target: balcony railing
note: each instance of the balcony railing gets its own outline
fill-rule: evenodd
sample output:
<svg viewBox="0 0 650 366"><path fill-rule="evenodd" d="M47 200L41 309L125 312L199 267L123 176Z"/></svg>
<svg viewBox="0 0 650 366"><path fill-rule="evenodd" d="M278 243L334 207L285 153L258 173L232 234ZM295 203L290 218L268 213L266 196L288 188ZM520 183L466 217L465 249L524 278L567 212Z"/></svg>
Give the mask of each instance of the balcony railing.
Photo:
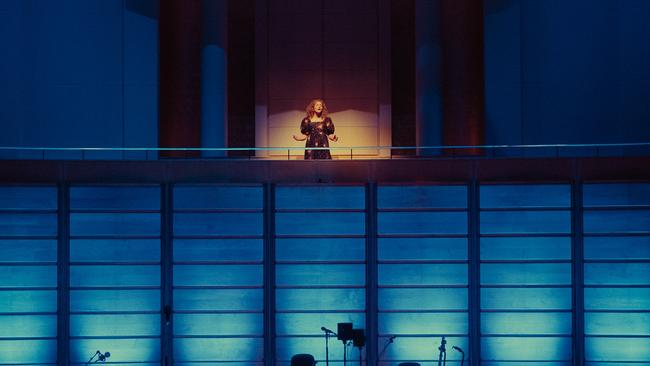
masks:
<svg viewBox="0 0 650 366"><path fill-rule="evenodd" d="M453 159L476 158L549 158L580 157L611 157L650 156L650 142L638 143L574 144L495 145L463 146L356 146L320 148L288 147L256 147L212 148L178 147L170 148L146 147L0 147L0 160L153 160L174 158L248 160L259 159L282 160L303 160L304 150L330 150L334 160L391 159Z"/></svg>

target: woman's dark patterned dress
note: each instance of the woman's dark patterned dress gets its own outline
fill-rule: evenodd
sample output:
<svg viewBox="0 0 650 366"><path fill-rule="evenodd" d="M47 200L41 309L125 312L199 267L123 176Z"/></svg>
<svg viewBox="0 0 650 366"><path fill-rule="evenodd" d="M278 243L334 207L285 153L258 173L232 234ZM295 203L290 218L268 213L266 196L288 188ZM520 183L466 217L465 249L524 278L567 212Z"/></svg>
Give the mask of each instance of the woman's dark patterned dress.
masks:
<svg viewBox="0 0 650 366"><path fill-rule="evenodd" d="M325 118L322 122L310 122L309 118L305 117L302 121L300 127L301 133L307 136L306 143L306 147L329 147L328 135L334 134L335 128L330 117ZM329 149L317 150L310 150L305 150L304 159L331 159L331 155Z"/></svg>

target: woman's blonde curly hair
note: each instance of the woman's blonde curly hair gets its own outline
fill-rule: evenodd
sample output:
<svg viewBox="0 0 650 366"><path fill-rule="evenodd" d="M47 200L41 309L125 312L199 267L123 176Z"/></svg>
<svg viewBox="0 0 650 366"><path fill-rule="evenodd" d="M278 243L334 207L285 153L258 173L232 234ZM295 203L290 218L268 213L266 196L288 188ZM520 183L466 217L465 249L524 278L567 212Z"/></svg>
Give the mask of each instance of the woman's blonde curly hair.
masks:
<svg viewBox="0 0 650 366"><path fill-rule="evenodd" d="M306 115L309 119L311 116L312 118L315 113L314 107L317 102L321 102L323 109L321 115L322 118L324 119L328 117L328 110L325 103L322 99L315 99L310 102L306 108Z"/></svg>

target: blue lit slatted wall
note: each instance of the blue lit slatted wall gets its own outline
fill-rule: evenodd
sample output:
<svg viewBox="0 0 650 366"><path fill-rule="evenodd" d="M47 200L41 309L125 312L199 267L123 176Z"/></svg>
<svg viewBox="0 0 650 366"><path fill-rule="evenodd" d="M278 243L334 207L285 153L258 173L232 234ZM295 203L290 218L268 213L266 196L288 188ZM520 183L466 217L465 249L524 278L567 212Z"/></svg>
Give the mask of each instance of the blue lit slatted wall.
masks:
<svg viewBox="0 0 650 366"><path fill-rule="evenodd" d="M533 362L537 365L569 365L572 359L572 304L571 190L570 185L483 185L480 189L480 237L481 319L480 324L482 365L518 365L522 362Z"/></svg>
<svg viewBox="0 0 650 366"><path fill-rule="evenodd" d="M70 363L85 363L97 350L111 352L110 362L140 364L160 362L161 311L160 234L160 188L156 186L77 186L70 189Z"/></svg>
<svg viewBox="0 0 650 366"><path fill-rule="evenodd" d="M627 365L650 364L650 184L585 184L583 190L584 222L584 248L585 358L588 365L612 365L612 361L619 365Z"/></svg>
<svg viewBox="0 0 650 366"><path fill-rule="evenodd" d="M325 359L325 343L321 326L335 330L338 322L351 322L355 328L366 328L365 265L366 226L365 215L365 188L360 186L281 186L276 189L275 243L276 297L276 358L280 365L288 362L293 354L308 353L323 363ZM343 359L343 344L334 338L330 340L330 362L336 365ZM358 350L350 348L349 357L358 362Z"/></svg>
<svg viewBox="0 0 650 366"><path fill-rule="evenodd" d="M55 364L57 359L57 187L32 187L2 186L0 190L0 364Z"/></svg>
<svg viewBox="0 0 650 366"><path fill-rule="evenodd" d="M468 344L468 201L467 185L432 186L378 186L378 194L378 306L379 362L383 365L395 365L400 362L411 361L427 364L437 361L441 337L445 336L448 342L448 362L453 364L461 360L460 354L453 350L451 346L458 346L469 355ZM385 352L381 353L391 335L397 335L393 344L388 345Z"/></svg>
<svg viewBox="0 0 650 366"><path fill-rule="evenodd" d="M251 365L260 364L264 361L263 296L263 188L259 186L175 186L173 193L174 215L173 230L174 234L173 243L174 354L175 364L206 363L212 364L225 363L229 365Z"/></svg>

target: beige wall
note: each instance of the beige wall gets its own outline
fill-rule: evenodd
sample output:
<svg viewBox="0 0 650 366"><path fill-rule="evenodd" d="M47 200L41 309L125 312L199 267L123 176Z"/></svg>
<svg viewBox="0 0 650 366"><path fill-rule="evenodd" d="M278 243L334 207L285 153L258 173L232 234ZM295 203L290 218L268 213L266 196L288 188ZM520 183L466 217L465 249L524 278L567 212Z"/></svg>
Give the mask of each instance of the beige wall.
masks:
<svg viewBox="0 0 650 366"><path fill-rule="evenodd" d="M388 2L384 0L259 0L257 12L257 101L256 127L258 131L256 142L257 147L302 147L305 143L292 140L292 134L300 134L299 125L305 114L304 109L311 99L324 98L334 123L339 141L330 143L334 147L390 145L390 110L379 105L389 105L390 101L380 102L390 90L389 46L390 42ZM350 156L350 149L340 150L332 149L333 156ZM377 149L355 150L354 155L364 154L377 155ZM274 155L287 157L287 150L270 153ZM301 156L303 151L293 151L292 155Z"/></svg>

